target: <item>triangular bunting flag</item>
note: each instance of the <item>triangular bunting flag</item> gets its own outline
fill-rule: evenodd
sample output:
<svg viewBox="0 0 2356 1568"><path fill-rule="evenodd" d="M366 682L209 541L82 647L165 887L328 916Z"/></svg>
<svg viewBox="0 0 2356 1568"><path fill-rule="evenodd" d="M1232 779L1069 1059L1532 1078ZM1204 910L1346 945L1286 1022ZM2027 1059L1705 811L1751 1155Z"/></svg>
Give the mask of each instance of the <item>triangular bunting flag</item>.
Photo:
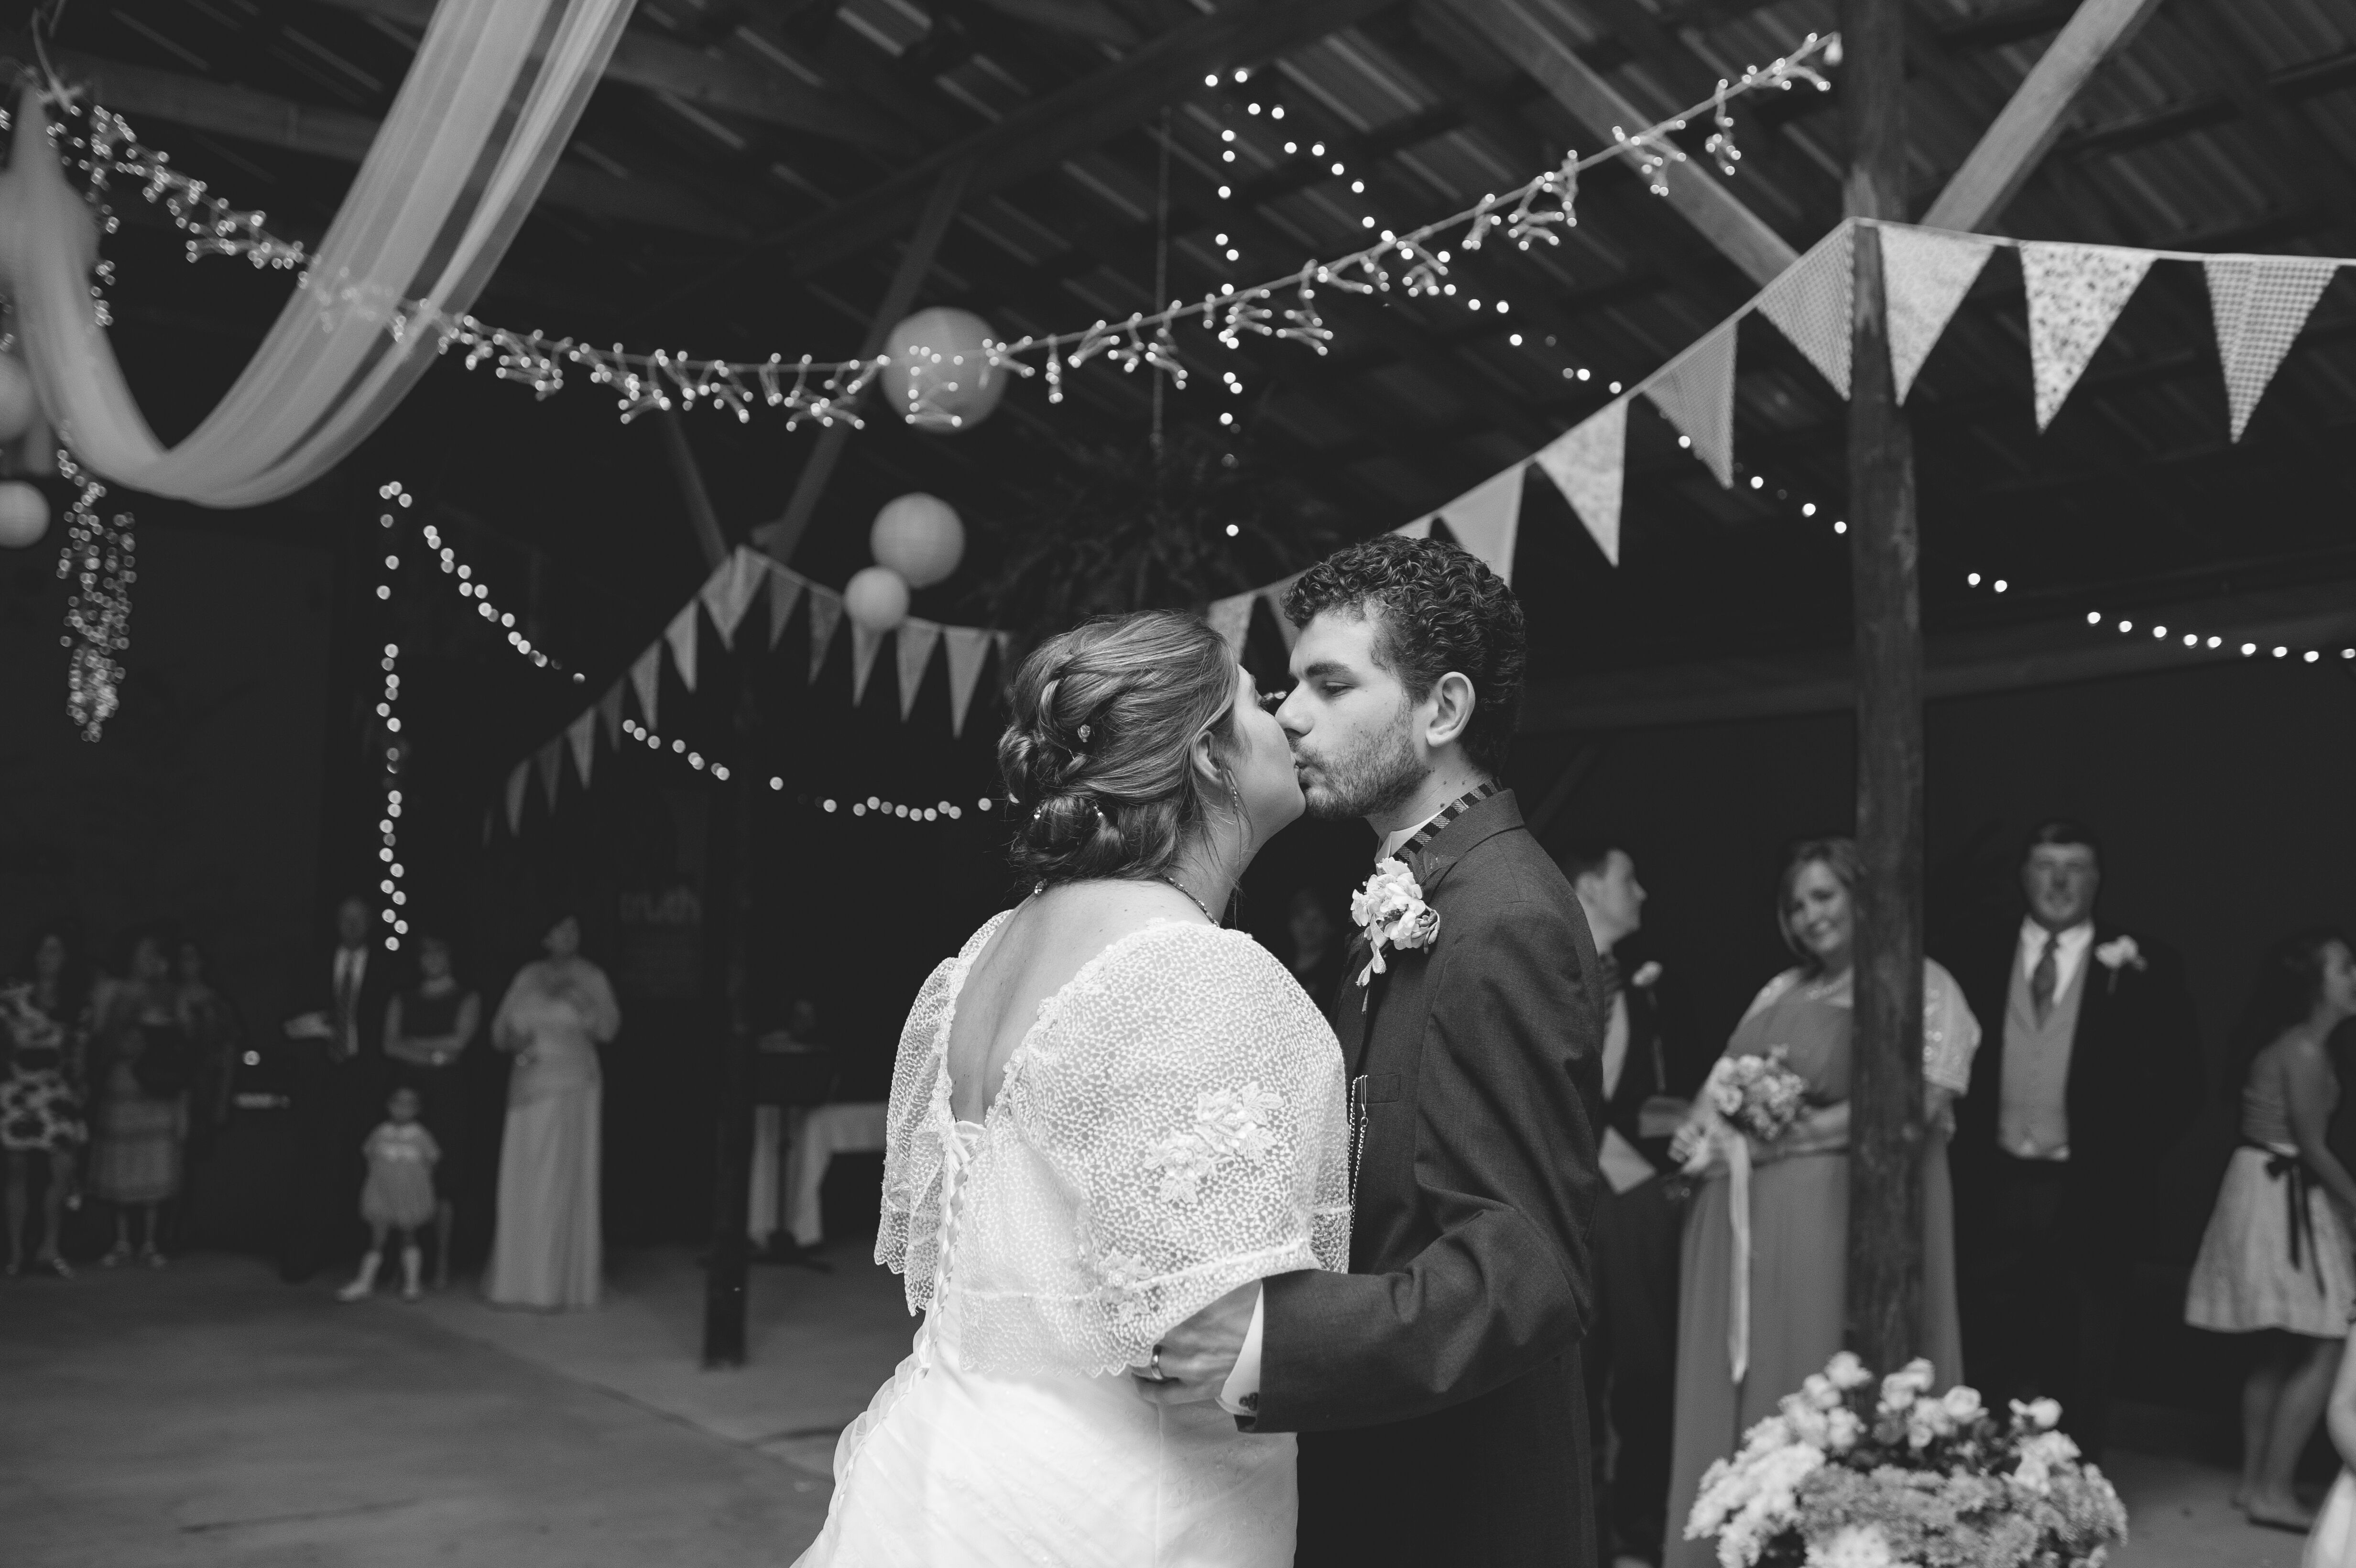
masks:
<svg viewBox="0 0 2356 1568"><path fill-rule="evenodd" d="M945 628L937 623L912 617L904 620L896 633L895 649L901 711L904 723L908 718L926 667Z"/></svg>
<svg viewBox="0 0 2356 1568"><path fill-rule="evenodd" d="M2037 423L2040 432L2047 429L2157 256L2151 252L2108 247L2026 242L2019 247L2026 286Z"/></svg>
<svg viewBox="0 0 2356 1568"><path fill-rule="evenodd" d="M1627 399L1619 398L1542 449L1534 458L1567 498L1609 562L1619 564L1620 526L1624 475Z"/></svg>
<svg viewBox="0 0 2356 1568"><path fill-rule="evenodd" d="M691 601L679 611L666 628L665 638L671 650L674 666L684 687L691 693L696 688L697 627L696 603Z"/></svg>
<svg viewBox="0 0 2356 1568"><path fill-rule="evenodd" d="M1760 309L1813 363L1845 400L1849 395L1854 285L1853 224L1846 220L1774 279L1760 295Z"/></svg>
<svg viewBox="0 0 2356 1568"><path fill-rule="evenodd" d="M2286 256L2205 258L2204 264L2231 414L2231 438L2239 442L2257 403L2340 263L2330 259Z"/></svg>
<svg viewBox="0 0 2356 1568"><path fill-rule="evenodd" d="M852 680L852 704L855 709L863 699L863 692L871 676L882 644L882 634L872 630L855 619L851 622L853 663Z"/></svg>
<svg viewBox="0 0 2356 1568"><path fill-rule="evenodd" d="M1394 535L1419 539L1428 539L1431 537L1432 525L1438 515L1432 513L1391 531Z"/></svg>
<svg viewBox="0 0 2356 1568"><path fill-rule="evenodd" d="M560 737L549 740L535 755L534 764L541 783L547 805L552 811L556 804L562 763L562 741Z"/></svg>
<svg viewBox="0 0 2356 1568"><path fill-rule="evenodd" d="M947 645L953 736L959 736L993 637L990 632L972 627L948 626L942 629Z"/></svg>
<svg viewBox="0 0 2356 1568"><path fill-rule="evenodd" d="M803 591L804 580L784 568L769 562L766 566L768 580L769 645L773 651L779 641Z"/></svg>
<svg viewBox="0 0 2356 1568"><path fill-rule="evenodd" d="M1900 226L1879 225L1884 285L1886 325L1897 401L1904 403L1917 375L1993 251L1994 244L1978 239Z"/></svg>
<svg viewBox="0 0 2356 1568"><path fill-rule="evenodd" d="M519 835L521 818L529 780L530 765L528 762L519 762L508 777L505 792L506 813L511 835Z"/></svg>
<svg viewBox="0 0 2356 1568"><path fill-rule="evenodd" d="M1206 623L1228 645L1232 656L1240 662L1248 633L1253 604L1257 597L1257 592L1248 592L1211 602L1205 613Z"/></svg>
<svg viewBox="0 0 2356 1568"><path fill-rule="evenodd" d="M763 571L758 555L741 546L707 580L699 593L724 645L733 649L734 634L761 585Z"/></svg>
<svg viewBox="0 0 2356 1568"><path fill-rule="evenodd" d="M596 709L585 709L568 726L565 734L570 745L577 774L584 789L590 784L597 720Z"/></svg>
<svg viewBox="0 0 2356 1568"><path fill-rule="evenodd" d="M1690 441L1694 455L1702 461L1724 487L1732 487L1732 414L1737 319L1729 318L1641 386L1645 394Z"/></svg>
<svg viewBox="0 0 2356 1568"><path fill-rule="evenodd" d="M623 699L623 686L618 680L608 688L597 706L597 711L602 720L608 746L618 749L620 741Z"/></svg>
<svg viewBox="0 0 2356 1568"><path fill-rule="evenodd" d="M1510 585L1523 490L1525 464L1516 463L1441 508L1439 514L1464 549L1482 560Z"/></svg>
<svg viewBox="0 0 2356 1568"><path fill-rule="evenodd" d="M630 667L629 676L638 700L641 720L648 729L659 729L658 705L660 667L660 643L648 645Z"/></svg>
<svg viewBox="0 0 2356 1568"><path fill-rule="evenodd" d="M1286 596L1303 573L1297 571L1258 591L1259 597L1266 600L1274 616L1288 654L1297 642L1301 631L1284 615L1283 607Z"/></svg>
<svg viewBox="0 0 2356 1568"><path fill-rule="evenodd" d="M813 683L821 672L842 614L843 603L841 595L816 584L809 584L808 592L810 658L808 679Z"/></svg>

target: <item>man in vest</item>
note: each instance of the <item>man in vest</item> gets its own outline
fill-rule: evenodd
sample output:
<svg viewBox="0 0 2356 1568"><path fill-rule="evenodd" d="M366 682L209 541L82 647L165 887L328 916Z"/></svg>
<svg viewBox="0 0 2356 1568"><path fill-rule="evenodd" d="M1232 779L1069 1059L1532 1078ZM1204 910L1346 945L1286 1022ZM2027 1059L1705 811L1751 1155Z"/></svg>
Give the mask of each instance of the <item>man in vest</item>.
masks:
<svg viewBox="0 0 2356 1568"><path fill-rule="evenodd" d="M2059 819L2038 827L2026 847L2020 876L2027 911L2019 927L1992 936L1957 972L1975 1014L1991 1026L1958 1114L1952 1163L1957 1189L1966 1352L1972 1380L1998 1410L2008 1399L2046 1395L2062 1402L2064 1425L2090 1455L2099 1455L2105 1438L2111 1379L2134 1263L2147 1236L2158 1166L2189 1128L2204 1097L2205 1073L2181 967L2171 953L2095 918L2103 858L2093 831Z"/></svg>

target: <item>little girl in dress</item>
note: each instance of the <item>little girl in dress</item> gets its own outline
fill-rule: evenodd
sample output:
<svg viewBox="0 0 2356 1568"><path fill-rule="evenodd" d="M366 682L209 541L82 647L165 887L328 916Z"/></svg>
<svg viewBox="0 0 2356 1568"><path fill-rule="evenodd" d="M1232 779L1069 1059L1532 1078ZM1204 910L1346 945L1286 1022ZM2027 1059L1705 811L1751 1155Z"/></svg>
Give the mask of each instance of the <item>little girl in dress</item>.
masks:
<svg viewBox="0 0 2356 1568"><path fill-rule="evenodd" d="M388 1101L389 1119L371 1132L362 1147L369 1169L360 1201L361 1216L371 1226L371 1243L356 1278L337 1294L340 1301L359 1301L372 1292L389 1231L400 1233L405 1301L420 1298L423 1253L415 1236L419 1229L432 1222L437 1208L431 1171L441 1152L428 1130L417 1121L421 1102L415 1089L396 1088Z"/></svg>

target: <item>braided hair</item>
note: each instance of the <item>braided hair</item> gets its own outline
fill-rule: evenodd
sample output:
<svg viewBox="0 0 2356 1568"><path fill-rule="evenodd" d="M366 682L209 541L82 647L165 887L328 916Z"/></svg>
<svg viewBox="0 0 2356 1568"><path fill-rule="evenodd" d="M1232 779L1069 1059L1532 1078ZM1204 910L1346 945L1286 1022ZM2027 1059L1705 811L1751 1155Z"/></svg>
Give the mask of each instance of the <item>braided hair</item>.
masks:
<svg viewBox="0 0 2356 1568"><path fill-rule="evenodd" d="M1194 616L1174 610L1095 618L1043 644L1023 662L1013 681L1011 720L998 745L1006 792L1021 816L1009 858L1023 879L1040 887L1102 878L1146 879L1162 874L1207 813L1191 756L1193 741L1208 730L1219 752L1235 741L1236 662L1223 639Z"/></svg>

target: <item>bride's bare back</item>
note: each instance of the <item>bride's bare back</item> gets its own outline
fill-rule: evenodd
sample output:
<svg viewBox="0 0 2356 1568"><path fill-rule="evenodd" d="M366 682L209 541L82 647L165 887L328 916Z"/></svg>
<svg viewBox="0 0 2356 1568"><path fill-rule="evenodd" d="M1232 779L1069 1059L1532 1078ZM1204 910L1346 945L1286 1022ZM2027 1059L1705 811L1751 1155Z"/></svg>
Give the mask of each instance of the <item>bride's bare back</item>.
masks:
<svg viewBox="0 0 2356 1568"><path fill-rule="evenodd" d="M1122 938L1160 921L1202 919L1201 911L1181 892L1161 881L1108 880L1065 884L1034 896L1017 908L975 959L958 996L946 1051L953 1115L959 1120L980 1123L1001 1092L1007 1062L1036 1022L1043 1004L1066 986L1091 959Z"/></svg>

